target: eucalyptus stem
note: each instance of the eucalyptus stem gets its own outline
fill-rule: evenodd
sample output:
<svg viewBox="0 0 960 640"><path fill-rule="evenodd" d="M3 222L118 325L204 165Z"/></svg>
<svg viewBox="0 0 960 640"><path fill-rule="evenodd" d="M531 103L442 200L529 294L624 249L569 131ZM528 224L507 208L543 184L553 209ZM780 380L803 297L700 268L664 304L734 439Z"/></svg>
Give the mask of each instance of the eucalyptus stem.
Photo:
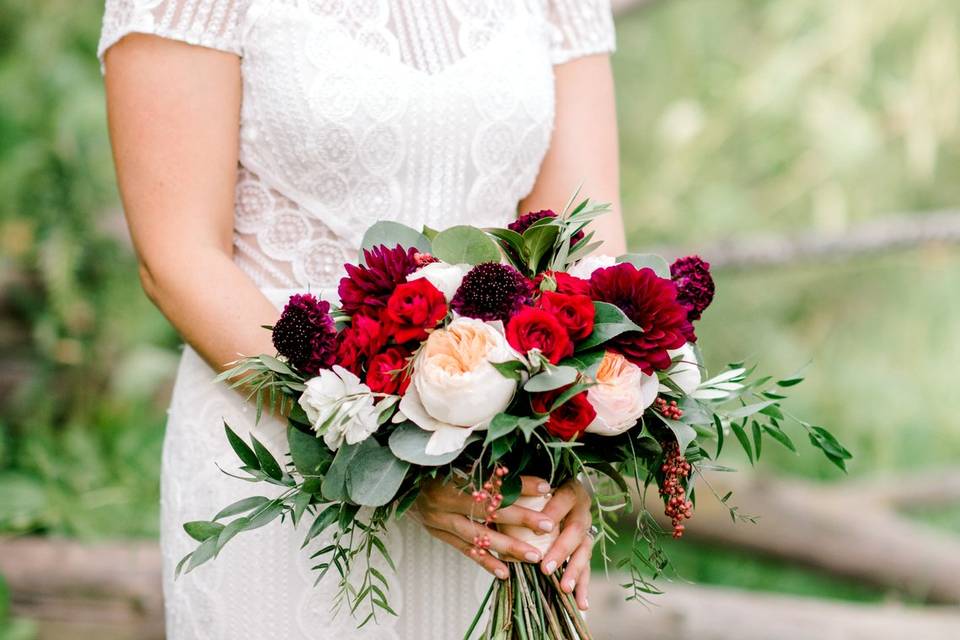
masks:
<svg viewBox="0 0 960 640"><path fill-rule="evenodd" d="M574 605L572 596L563 592L559 581L555 575L551 575L550 579L557 593L558 597L577 632L582 640L593 640L579 612Z"/></svg>

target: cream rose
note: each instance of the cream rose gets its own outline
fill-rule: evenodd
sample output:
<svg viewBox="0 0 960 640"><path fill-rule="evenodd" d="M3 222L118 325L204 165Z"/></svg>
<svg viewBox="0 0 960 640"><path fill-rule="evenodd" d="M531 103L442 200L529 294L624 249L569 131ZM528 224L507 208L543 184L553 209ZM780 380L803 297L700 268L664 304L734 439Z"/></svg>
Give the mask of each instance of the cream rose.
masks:
<svg viewBox="0 0 960 640"><path fill-rule="evenodd" d="M471 318L457 318L445 328L432 331L414 361L411 383L399 406L399 419L409 419L423 429L434 432L426 447L426 454L438 455L460 449L473 430L486 429L490 419L507 408L516 390L517 382L500 374L490 362L502 362L518 358L502 333L490 324Z"/></svg>
<svg viewBox="0 0 960 640"><path fill-rule="evenodd" d="M672 359L680 355L680 360L676 362L668 372L667 376L685 395L689 395L697 389L702 381L701 368L692 344L686 343L683 347L668 352ZM666 392L672 391L667 387L661 384L660 389Z"/></svg>
<svg viewBox="0 0 960 640"><path fill-rule="evenodd" d="M434 262L421 267L407 276L407 282L422 278L429 282L442 292L448 302L452 299L460 285L464 276L469 269L469 265L452 265L442 262Z"/></svg>
<svg viewBox="0 0 960 640"><path fill-rule="evenodd" d="M644 374L641 369L618 354L606 351L595 376L598 383L587 390L587 398L596 411L596 417L587 428L587 432L607 436L617 435L633 427L644 412L654 401L658 392L658 380L656 376Z"/></svg>

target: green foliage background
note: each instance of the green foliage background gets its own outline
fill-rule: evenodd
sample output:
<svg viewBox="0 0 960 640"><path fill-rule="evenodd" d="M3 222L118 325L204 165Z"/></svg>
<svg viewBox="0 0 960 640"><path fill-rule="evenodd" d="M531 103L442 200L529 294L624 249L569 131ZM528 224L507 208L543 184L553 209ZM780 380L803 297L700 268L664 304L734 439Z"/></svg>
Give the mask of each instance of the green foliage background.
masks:
<svg viewBox="0 0 960 640"><path fill-rule="evenodd" d="M758 232L838 231L853 223L905 211L926 211L960 205L960 7L949 0L727 0L664 0L618 21L619 50L614 60L619 96L625 212L633 249L665 243L695 245ZM0 0L0 420L0 532L40 532L87 537L156 535L159 461L165 405L177 357L177 337L141 294L115 191L95 49L102 3ZM700 336L711 366L750 355L774 374L787 374L812 360L807 382L797 388L792 408L829 426L856 454L852 475L957 463L960 447L953 373L960 356L960 254L954 248L932 247L908 253L776 270L718 274L719 297L701 325ZM681 567L690 578L858 598L874 595L772 563L691 546L679 549ZM838 473L815 455L794 456L770 446L759 464L765 471L834 480ZM959 531L958 518L938 517L938 524Z"/></svg>

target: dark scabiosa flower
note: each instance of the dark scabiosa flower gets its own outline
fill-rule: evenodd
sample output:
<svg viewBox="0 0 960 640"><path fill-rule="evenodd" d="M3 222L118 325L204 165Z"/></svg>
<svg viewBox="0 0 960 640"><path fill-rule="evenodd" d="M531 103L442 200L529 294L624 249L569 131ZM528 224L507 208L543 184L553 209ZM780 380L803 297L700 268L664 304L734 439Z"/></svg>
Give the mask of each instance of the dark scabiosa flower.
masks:
<svg viewBox="0 0 960 640"><path fill-rule="evenodd" d="M622 263L594 271L590 279L593 299L613 304L619 308L635 323L641 327L642 331L628 331L614 338L609 344L611 349L620 353L648 374L669 368L671 360L668 350L680 348L688 341L695 341L696 337L687 316L688 308L677 300L677 288L671 280L658 277L654 271L648 268L638 269L630 263Z"/></svg>
<svg viewBox="0 0 960 640"><path fill-rule="evenodd" d="M311 294L299 294L291 296L272 332L272 341L279 354L285 357L295 367L303 373L315 375L322 369L330 368L335 360L337 335L333 320L329 313L330 307L326 301L319 300Z"/></svg>
<svg viewBox="0 0 960 640"><path fill-rule="evenodd" d="M451 306L459 315L485 320L501 320L506 322L524 306L532 303L532 294L530 282L512 266L490 262L474 266L464 277L451 302Z"/></svg>
<svg viewBox="0 0 960 640"><path fill-rule="evenodd" d="M558 215L553 211L548 209L528 213L521 216L514 221L508 224L508 229L512 230L522 235L526 230L536 222L545 218L554 218ZM571 238L570 245L574 245L584 237L584 233L580 231Z"/></svg>
<svg viewBox="0 0 960 640"><path fill-rule="evenodd" d="M677 259L670 267L671 276L678 289L678 300L688 307L688 320L693 321L699 320L703 312L711 303L715 293L715 285L710 272L710 264L698 256L694 255Z"/></svg>
<svg viewBox="0 0 960 640"><path fill-rule="evenodd" d="M364 265L344 265L348 275L341 279L338 289L342 310L351 315L362 310L377 314L384 306L398 284L405 283L407 275L420 267L416 258L418 252L415 248L405 249L399 245L393 248L382 245L364 251Z"/></svg>

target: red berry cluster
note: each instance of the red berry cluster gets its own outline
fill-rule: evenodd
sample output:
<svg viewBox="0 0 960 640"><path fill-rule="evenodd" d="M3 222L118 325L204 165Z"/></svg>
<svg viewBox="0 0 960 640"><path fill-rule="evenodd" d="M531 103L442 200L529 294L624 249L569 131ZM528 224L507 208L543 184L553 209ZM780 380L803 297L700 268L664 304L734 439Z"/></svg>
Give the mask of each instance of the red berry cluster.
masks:
<svg viewBox="0 0 960 640"><path fill-rule="evenodd" d="M691 466L680 451L676 441L663 443L664 455L664 462L660 468L665 477L660 489L660 495L665 499L665 515L671 519L673 527L673 538L681 538L685 528L681 521L692 517L693 503L687 499L682 480L690 476Z"/></svg>
<svg viewBox="0 0 960 640"><path fill-rule="evenodd" d="M675 399L669 402L658 396L655 401L655 406L656 410L669 419L678 420L683 416L683 410L679 408Z"/></svg>
<svg viewBox="0 0 960 640"><path fill-rule="evenodd" d="M509 471L507 467L497 464L491 477L483 484L482 489L472 491L472 497L475 503L482 506L485 510L484 526L489 526L496 520L497 512L503 500L501 490L503 479ZM480 535L473 538L473 546L470 551L471 555L483 555L487 553L491 543L488 535Z"/></svg>

